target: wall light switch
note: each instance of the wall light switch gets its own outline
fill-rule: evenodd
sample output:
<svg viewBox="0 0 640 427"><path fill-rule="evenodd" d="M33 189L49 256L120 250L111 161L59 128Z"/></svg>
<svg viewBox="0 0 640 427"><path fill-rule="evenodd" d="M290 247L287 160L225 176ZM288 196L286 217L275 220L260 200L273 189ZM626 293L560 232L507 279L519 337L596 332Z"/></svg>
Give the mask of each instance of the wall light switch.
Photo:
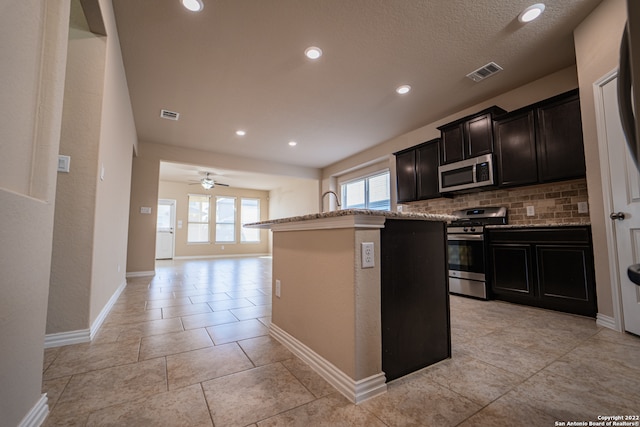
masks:
<svg viewBox="0 0 640 427"><path fill-rule="evenodd" d="M279 298L280 298L281 294L281 281L277 279L275 281L275 296Z"/></svg>
<svg viewBox="0 0 640 427"><path fill-rule="evenodd" d="M178 220L178 221L177 225L178 229L182 229L183 227L183 222L182 220Z"/></svg>
<svg viewBox="0 0 640 427"><path fill-rule="evenodd" d="M100 180L103 181L105 176L105 171L104 164L101 165L100 176Z"/></svg>
<svg viewBox="0 0 640 427"><path fill-rule="evenodd" d="M69 173L70 171L70 156L60 155L58 157L58 164L57 171L60 172Z"/></svg>
<svg viewBox="0 0 640 427"><path fill-rule="evenodd" d="M140 207L140 213L143 214L151 214L151 207Z"/></svg>
<svg viewBox="0 0 640 427"><path fill-rule="evenodd" d="M526 209L526 215L529 216L535 216L535 210L534 206L527 206Z"/></svg>
<svg viewBox="0 0 640 427"><path fill-rule="evenodd" d="M374 242L362 242L361 244L362 248L361 252L362 260L362 268L372 268L375 266L374 259Z"/></svg>

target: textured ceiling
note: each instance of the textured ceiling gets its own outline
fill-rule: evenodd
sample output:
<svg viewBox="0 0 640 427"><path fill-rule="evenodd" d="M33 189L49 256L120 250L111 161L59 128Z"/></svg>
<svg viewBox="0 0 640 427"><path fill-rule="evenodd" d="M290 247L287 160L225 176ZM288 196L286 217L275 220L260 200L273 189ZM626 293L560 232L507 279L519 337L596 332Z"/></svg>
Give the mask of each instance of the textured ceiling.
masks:
<svg viewBox="0 0 640 427"><path fill-rule="evenodd" d="M177 0L113 0L138 136L142 140L317 168L321 168L377 144L575 63L572 31L601 0L548 0L542 18L524 26L516 19L520 12L535 1L525 0L206 0L203 12L196 14L186 11ZM505 70L477 84L465 75L493 60ZM302 56L306 46L319 45L325 54L315 63ZM159 118L161 108L180 112L179 122ZM393 90L405 82L414 88L408 95L398 96ZM244 138L234 135L237 128L248 131ZM293 149L286 144L292 139L299 143Z"/></svg>

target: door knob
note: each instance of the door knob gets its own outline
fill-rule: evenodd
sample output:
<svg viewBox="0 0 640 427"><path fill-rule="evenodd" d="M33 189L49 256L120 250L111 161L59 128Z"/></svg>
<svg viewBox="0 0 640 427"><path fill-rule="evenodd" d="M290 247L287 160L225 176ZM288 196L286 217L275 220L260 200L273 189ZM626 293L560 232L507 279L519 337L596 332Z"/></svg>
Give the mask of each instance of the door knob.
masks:
<svg viewBox="0 0 640 427"><path fill-rule="evenodd" d="M613 220L624 220L625 218L625 214L622 212L615 212L610 214L610 218Z"/></svg>

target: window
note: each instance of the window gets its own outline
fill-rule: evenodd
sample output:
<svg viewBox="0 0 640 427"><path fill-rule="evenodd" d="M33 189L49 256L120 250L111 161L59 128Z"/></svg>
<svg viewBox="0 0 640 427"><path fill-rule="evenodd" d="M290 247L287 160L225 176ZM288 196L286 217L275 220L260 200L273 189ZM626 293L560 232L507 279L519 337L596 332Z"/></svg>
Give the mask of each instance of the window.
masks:
<svg viewBox="0 0 640 427"><path fill-rule="evenodd" d="M260 222L260 199L255 199L241 198L241 222L243 226L248 223ZM246 228L242 227L241 232L241 242L260 242L260 229Z"/></svg>
<svg viewBox="0 0 640 427"><path fill-rule="evenodd" d="M346 183L341 185L342 201L342 209L360 209L383 210L390 210L391 205L390 196L390 175L388 171L382 173L370 176Z"/></svg>
<svg viewBox="0 0 640 427"><path fill-rule="evenodd" d="M206 195L188 195L188 218L187 241L189 243L209 243L209 223L210 201L210 196Z"/></svg>
<svg viewBox="0 0 640 427"><path fill-rule="evenodd" d="M216 199L216 243L222 243L235 242L235 223L236 199L233 197L228 197L218 196Z"/></svg>

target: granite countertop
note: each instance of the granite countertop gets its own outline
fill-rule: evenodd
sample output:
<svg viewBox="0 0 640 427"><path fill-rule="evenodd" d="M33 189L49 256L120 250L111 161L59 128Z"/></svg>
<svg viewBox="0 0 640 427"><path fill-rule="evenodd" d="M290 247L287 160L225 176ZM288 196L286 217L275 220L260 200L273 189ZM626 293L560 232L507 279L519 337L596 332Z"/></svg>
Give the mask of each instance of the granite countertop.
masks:
<svg viewBox="0 0 640 427"><path fill-rule="evenodd" d="M449 215L420 213L396 212L375 210L353 209L346 209L342 210L338 210L292 217L282 218L248 224L243 225L250 228L264 228L265 226L305 221L340 217L352 215L356 215L373 216L398 219L411 219L429 221L449 222L456 219L456 217Z"/></svg>
<svg viewBox="0 0 640 427"><path fill-rule="evenodd" d="M487 229L498 229L521 228L531 228L554 227L560 227L583 226L588 226L592 225L588 222L572 222L570 223L562 223L552 224L548 223L542 224L517 224L495 225L488 225L484 227Z"/></svg>

